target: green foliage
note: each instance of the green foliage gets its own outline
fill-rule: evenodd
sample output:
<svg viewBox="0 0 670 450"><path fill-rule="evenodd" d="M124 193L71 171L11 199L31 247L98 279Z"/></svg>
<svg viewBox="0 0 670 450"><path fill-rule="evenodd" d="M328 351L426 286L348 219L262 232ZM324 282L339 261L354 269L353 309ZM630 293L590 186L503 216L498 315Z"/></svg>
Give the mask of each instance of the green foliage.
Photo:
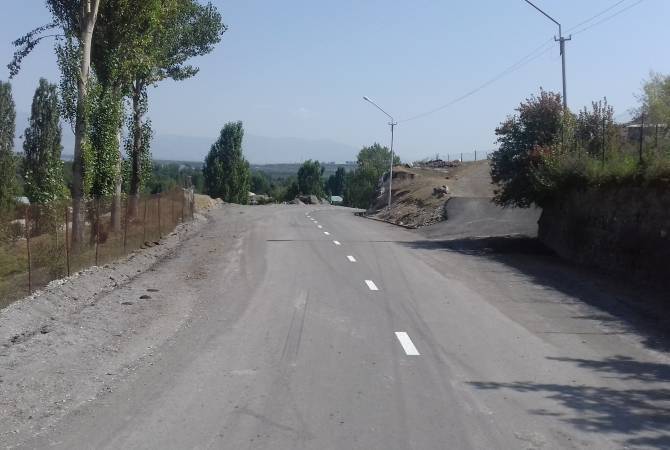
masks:
<svg viewBox="0 0 670 450"><path fill-rule="evenodd" d="M242 122L230 122L224 126L217 141L211 148L205 160L203 171L206 191L210 196L220 198L227 202L243 204L247 204L251 178L249 166L242 153L242 143L244 132Z"/></svg>
<svg viewBox="0 0 670 450"><path fill-rule="evenodd" d="M585 107L579 113L575 121L574 130L575 144L584 149L589 155L594 156L601 155L604 147L610 142L617 138L617 130L614 123L613 116L613 107L608 104L606 98L597 102L592 102L592 108L590 111ZM566 130L567 134L573 135Z"/></svg>
<svg viewBox="0 0 670 450"><path fill-rule="evenodd" d="M320 198L324 197L324 187L322 177L324 169L318 161L306 160L298 170L297 179L299 193L305 195L315 195Z"/></svg>
<svg viewBox="0 0 670 450"><path fill-rule="evenodd" d="M346 175L344 167L339 167L334 174L329 177L326 182L326 191L332 196L342 196L344 192Z"/></svg>
<svg viewBox="0 0 670 450"><path fill-rule="evenodd" d="M352 172L347 173L345 177L344 190L344 201L346 205L359 208L368 208L374 197L377 185L384 174L388 172L391 159L391 153L388 148L375 142L372 146L364 147L359 153L357 159L357 168ZM400 160L398 156L394 154L394 165L400 164Z"/></svg>
<svg viewBox="0 0 670 450"><path fill-rule="evenodd" d="M361 166L355 170L347 173L345 178L344 199L344 203L349 206L358 208L367 209L374 197L377 184L380 179L379 172L368 166Z"/></svg>
<svg viewBox="0 0 670 450"><path fill-rule="evenodd" d="M161 192L166 192L174 188L188 186L190 182L194 186L195 192L200 193L204 192L204 179L202 171L200 168L177 163L155 163L152 167L152 171L150 179L143 191L154 194Z"/></svg>
<svg viewBox="0 0 670 450"><path fill-rule="evenodd" d="M16 159L13 152L15 131L15 117L16 119L15 105L12 94L11 85L8 83L0 81L0 211L4 210L10 206L13 202L13 198L16 194Z"/></svg>
<svg viewBox="0 0 670 450"><path fill-rule="evenodd" d="M11 62L7 66L10 73L10 79L15 77L19 73L23 59L31 53L32 51L41 41L50 36L42 36L43 33L56 27L56 23L51 23L35 28L20 38L12 42L12 44L16 49Z"/></svg>
<svg viewBox="0 0 670 450"><path fill-rule="evenodd" d="M378 174L379 177L388 170L391 160L391 150L385 146L381 146L379 143L375 143L371 146L362 148L357 157L358 167L366 167ZM396 165L400 164L400 158L395 154L393 164Z"/></svg>
<svg viewBox="0 0 670 450"><path fill-rule="evenodd" d="M76 122L79 66L81 55L81 49L78 41L70 36L57 41L55 51L60 72L60 112L63 119L68 122L73 130Z"/></svg>
<svg viewBox="0 0 670 450"><path fill-rule="evenodd" d="M644 113L646 118L646 122L654 124L670 124L670 76L652 72L649 79L644 82L642 94L640 100L642 104L639 113ZM667 127L664 131L668 132Z"/></svg>
<svg viewBox="0 0 670 450"><path fill-rule="evenodd" d="M660 139L652 145L643 141L641 150L637 142L629 142L621 137L624 129L613 121L614 110L605 101L593 102L590 110L584 108L577 117L568 113L563 121L559 95L542 92L540 97L532 97L518 108L519 115L508 118L496 131L501 149L492 155L492 178L501 186L494 200L503 205L527 206L534 204L545 207L565 192L590 188L597 189L622 186L654 186L666 189L670 186L670 143ZM642 98L642 111L651 102Z"/></svg>
<svg viewBox="0 0 670 450"><path fill-rule="evenodd" d="M500 145L499 149L491 155L491 173L492 179L499 187L494 200L499 204L507 206L512 205L523 207L529 207L535 200L534 180L531 175L533 169L541 160L541 149L553 147L560 142L563 125L563 108L560 94L540 90L539 96L531 96L516 109L518 114L509 117L494 131L498 137L497 141Z"/></svg>
<svg viewBox="0 0 670 450"><path fill-rule="evenodd" d="M117 92L92 80L90 84L90 92L88 97L89 105L89 137L84 155L84 169L87 191L93 196L99 198L113 195L119 175L119 135L121 126L123 122L123 99Z"/></svg>
<svg viewBox="0 0 670 450"><path fill-rule="evenodd" d="M600 157L592 157L584 152L564 151L546 149L541 155L542 163L534 167L531 174L535 189L534 202L540 206L544 206L550 203L562 193L577 189L614 187L619 186L661 186L666 190L670 185L670 151L663 154L655 152L647 152L641 164L637 155L624 151L614 152L609 155L604 163Z"/></svg>
<svg viewBox="0 0 670 450"><path fill-rule="evenodd" d="M261 171L252 171L251 176L251 191L257 194L271 195L272 183L268 175Z"/></svg>
<svg viewBox="0 0 670 450"><path fill-rule="evenodd" d="M57 89L56 85L50 84L44 79L40 79L39 86L36 91L33 100L29 127L25 130L23 173L25 193L32 203L49 203L67 196L63 175L63 164L61 160L61 131Z"/></svg>
<svg viewBox="0 0 670 450"><path fill-rule="evenodd" d="M154 134L152 129L150 120L140 120L139 128L137 128L135 119L132 115L127 118L127 127L129 131L124 144L125 148L126 157L123 164L123 185L124 191L132 194L131 189L131 182L133 174L132 160L136 155L138 160L139 176L139 185L136 192L144 191L152 182L152 166L151 143ZM144 90L139 101L140 115L143 116L148 108L148 98ZM139 134L139 149L135 149L135 136Z"/></svg>

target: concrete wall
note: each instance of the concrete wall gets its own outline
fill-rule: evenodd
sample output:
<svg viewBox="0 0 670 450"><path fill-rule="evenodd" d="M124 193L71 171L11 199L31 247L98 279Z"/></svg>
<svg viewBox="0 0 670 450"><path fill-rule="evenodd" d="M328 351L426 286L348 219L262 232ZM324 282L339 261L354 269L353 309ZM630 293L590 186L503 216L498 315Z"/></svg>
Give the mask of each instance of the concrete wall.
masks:
<svg viewBox="0 0 670 450"><path fill-rule="evenodd" d="M564 198L545 208L539 222L539 237L542 242L561 256L581 264L598 267L643 281L651 281L670 286L670 190L653 188L608 188L606 189L569 192Z"/></svg>

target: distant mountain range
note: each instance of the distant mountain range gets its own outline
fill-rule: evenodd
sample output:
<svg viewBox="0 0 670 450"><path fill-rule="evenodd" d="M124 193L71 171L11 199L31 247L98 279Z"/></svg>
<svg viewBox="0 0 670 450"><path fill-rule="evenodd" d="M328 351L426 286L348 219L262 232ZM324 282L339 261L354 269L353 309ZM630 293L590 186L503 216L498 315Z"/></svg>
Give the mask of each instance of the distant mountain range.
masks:
<svg viewBox="0 0 670 450"><path fill-rule="evenodd" d="M301 162L308 159L313 159L325 162L342 162L354 160L359 150L353 146L330 140L321 139L317 140L289 137L269 137L250 134L245 134L243 145L245 157L253 164L288 163ZM183 161L203 161L211 146L215 141L217 137L199 137L164 134L157 134L154 138L152 145L153 159ZM28 125L29 117L27 113L17 113L17 135L15 146L17 152L22 152L22 141L19 137L23 135L25 129ZM71 155L73 151L74 141L72 133L68 126L63 126L63 139L64 155Z"/></svg>

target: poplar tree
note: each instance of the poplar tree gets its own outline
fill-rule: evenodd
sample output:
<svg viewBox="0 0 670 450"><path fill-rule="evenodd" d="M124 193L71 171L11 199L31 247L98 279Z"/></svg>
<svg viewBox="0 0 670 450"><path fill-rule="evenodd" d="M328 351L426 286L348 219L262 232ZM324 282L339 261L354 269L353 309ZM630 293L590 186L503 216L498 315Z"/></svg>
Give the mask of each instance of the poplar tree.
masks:
<svg viewBox="0 0 670 450"><path fill-rule="evenodd" d="M39 85L34 95L31 111L30 123L24 134L25 138L23 145L24 155L24 161L22 169L25 184L24 189L31 203L48 203L66 196L66 191L63 176L63 164L61 160L61 138L62 132L60 124L59 105L57 86L49 83L44 79L40 79Z"/></svg>
<svg viewBox="0 0 670 450"><path fill-rule="evenodd" d="M212 146L206 158L203 170L205 185L208 194L213 197L218 198L230 203L247 204L250 189L251 177L249 164L243 156L242 145L244 132L242 122L228 122L223 128L217 141Z"/></svg>
<svg viewBox="0 0 670 450"><path fill-rule="evenodd" d="M55 35L43 35L46 31L56 29L62 31L56 37L65 39L66 45L71 48L65 67L61 66L62 75L66 83L72 83L75 89L64 93L66 110L70 107L65 116L74 126L75 143L74 150L72 192L73 202L72 233L72 241L75 246L83 241L84 224L83 209L83 201L85 193L84 178L84 153L89 142L87 142L87 121L89 82L91 78L91 54L93 37L100 7L106 0L46 0L46 4L53 18L53 22L35 29L13 42L17 48L12 61L8 66L12 77L18 74L22 60L44 39ZM63 47L57 46L60 63Z"/></svg>
<svg viewBox="0 0 670 450"><path fill-rule="evenodd" d="M132 113L128 145L130 166L129 194L131 198L131 214L135 209L134 204L142 186L142 174L146 172L145 161L150 160L148 140L151 136L149 124L144 118L147 108L147 88L166 79L178 81L193 77L199 72L198 68L187 63L190 59L210 53L221 39L222 34L227 30L217 9L210 3L203 5L197 0L174 0L175 10L161 20L154 22L148 22L144 36L149 38L143 52L143 58L132 65L134 71L131 89Z"/></svg>
<svg viewBox="0 0 670 450"><path fill-rule="evenodd" d="M15 119L16 119L15 106L10 83L0 81L0 213L10 207L13 203L13 199L16 194L16 160L13 153L15 130Z"/></svg>

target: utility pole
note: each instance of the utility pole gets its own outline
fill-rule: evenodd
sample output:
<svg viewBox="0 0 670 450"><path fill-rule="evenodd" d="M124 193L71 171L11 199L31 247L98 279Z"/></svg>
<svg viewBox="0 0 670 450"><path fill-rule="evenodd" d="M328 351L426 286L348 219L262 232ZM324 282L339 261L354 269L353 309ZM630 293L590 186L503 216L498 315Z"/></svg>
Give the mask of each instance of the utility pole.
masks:
<svg viewBox="0 0 670 450"><path fill-rule="evenodd" d="M571 34L568 38L563 37L562 32L562 28L561 24L552 17L545 12L534 4L529 0L523 0L530 5L558 26L559 34L558 32L558 37L554 37L554 40L559 43L561 58L562 56L562 79L563 101L563 105L564 111L567 111L567 93L566 70L565 42L571 40Z"/></svg>
<svg viewBox="0 0 670 450"><path fill-rule="evenodd" d="M394 128L398 123L394 118L378 105L368 97L364 95L363 99L373 105L388 117L390 118L389 124L391 128L391 143L390 147L391 155L390 167L389 178L389 187L388 206L389 211L392 203L392 178L393 174L394 152Z"/></svg>

